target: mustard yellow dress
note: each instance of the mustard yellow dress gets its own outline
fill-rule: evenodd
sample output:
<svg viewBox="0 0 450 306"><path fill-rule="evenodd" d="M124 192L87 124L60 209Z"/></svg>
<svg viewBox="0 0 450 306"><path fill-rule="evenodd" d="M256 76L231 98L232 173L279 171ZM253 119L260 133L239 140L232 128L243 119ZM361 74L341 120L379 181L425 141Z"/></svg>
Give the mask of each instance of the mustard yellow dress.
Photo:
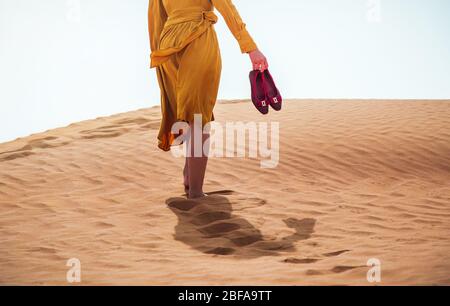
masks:
<svg viewBox="0 0 450 306"><path fill-rule="evenodd" d="M215 105L220 81L221 69L221 56L214 25L218 19L214 12L215 7L223 17L230 30L238 42L242 53L246 53L258 49L231 0L150 0L148 14L151 51L151 67L156 69L158 81L161 92L161 101L162 119L158 139L158 147L168 152L176 136L171 133L172 125L178 121L193 122L194 114L202 114L203 125L214 120L213 109Z"/></svg>

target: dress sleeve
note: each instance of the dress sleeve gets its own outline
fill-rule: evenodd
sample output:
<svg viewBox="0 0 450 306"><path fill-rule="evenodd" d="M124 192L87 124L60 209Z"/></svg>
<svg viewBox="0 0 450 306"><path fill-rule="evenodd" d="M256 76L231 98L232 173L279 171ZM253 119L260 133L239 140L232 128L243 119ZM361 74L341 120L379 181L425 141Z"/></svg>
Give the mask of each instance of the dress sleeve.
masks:
<svg viewBox="0 0 450 306"><path fill-rule="evenodd" d="M148 24L150 43L151 51L158 50L159 46L160 35L163 29L165 23L167 19L167 14L162 3L162 0L149 0L148 17Z"/></svg>
<svg viewBox="0 0 450 306"><path fill-rule="evenodd" d="M233 4L231 0L212 0L213 5L216 7L219 12L223 17L228 27L238 42L242 53L247 53L256 50L257 46L252 38L248 32L245 24L242 20L236 8Z"/></svg>

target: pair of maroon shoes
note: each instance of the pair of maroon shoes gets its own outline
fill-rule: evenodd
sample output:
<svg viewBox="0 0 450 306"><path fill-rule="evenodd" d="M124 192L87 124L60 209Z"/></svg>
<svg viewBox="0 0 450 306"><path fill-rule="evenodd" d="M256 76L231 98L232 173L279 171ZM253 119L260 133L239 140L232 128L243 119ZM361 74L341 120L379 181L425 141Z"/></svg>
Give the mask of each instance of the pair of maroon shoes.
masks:
<svg viewBox="0 0 450 306"><path fill-rule="evenodd" d="M269 105L276 111L280 111L282 107L282 98L279 91L276 86L270 73L267 69L262 72L259 70L254 70L250 72L250 81L251 85L252 99L253 103L258 110L264 115L269 112Z"/></svg>

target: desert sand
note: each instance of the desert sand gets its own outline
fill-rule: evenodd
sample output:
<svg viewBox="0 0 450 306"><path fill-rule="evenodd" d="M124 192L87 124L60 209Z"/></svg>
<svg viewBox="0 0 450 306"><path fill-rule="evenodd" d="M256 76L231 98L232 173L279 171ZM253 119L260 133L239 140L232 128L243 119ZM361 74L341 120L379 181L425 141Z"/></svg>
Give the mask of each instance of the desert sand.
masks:
<svg viewBox="0 0 450 306"><path fill-rule="evenodd" d="M368 259L375 258L381 262L381 285L415 284L424 285L450 285L450 101L287 100L281 112L261 117L249 101L218 103L215 113L217 121L280 121L280 163L275 169L261 169L259 160L254 158L219 158L210 160L205 187L210 196L201 200L187 200L184 196L181 174L183 160L159 150L155 144L161 110L156 107L80 123L0 144L0 284L66 284L67 260L74 257L80 259L82 285L134 284L139 285L367 285Z"/></svg>

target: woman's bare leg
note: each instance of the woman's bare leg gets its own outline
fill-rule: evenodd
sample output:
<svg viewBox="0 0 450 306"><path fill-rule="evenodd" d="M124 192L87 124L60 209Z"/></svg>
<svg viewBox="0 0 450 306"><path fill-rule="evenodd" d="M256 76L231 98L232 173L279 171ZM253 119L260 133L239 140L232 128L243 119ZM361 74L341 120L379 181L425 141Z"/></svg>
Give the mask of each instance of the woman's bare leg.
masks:
<svg viewBox="0 0 450 306"><path fill-rule="evenodd" d="M191 136L190 131L186 138L185 137L186 150L186 154L185 163L183 171L184 185L186 196L189 196L189 165L188 160L190 144L190 140Z"/></svg>
<svg viewBox="0 0 450 306"><path fill-rule="evenodd" d="M188 195L189 191L189 180L188 161L187 154L186 156L185 163L183 171L184 182L184 186L186 195Z"/></svg>
<svg viewBox="0 0 450 306"><path fill-rule="evenodd" d="M195 126L191 125L190 145L187 146L191 154L187 158L187 165L189 185L189 191L188 198L197 198L205 196L203 192L203 186L207 164L208 160L207 153L203 151L203 147L204 143L209 139L209 135L203 134L197 140L194 136L194 127ZM201 155L196 157L194 153L195 149L195 146L198 141L200 141L202 150Z"/></svg>

